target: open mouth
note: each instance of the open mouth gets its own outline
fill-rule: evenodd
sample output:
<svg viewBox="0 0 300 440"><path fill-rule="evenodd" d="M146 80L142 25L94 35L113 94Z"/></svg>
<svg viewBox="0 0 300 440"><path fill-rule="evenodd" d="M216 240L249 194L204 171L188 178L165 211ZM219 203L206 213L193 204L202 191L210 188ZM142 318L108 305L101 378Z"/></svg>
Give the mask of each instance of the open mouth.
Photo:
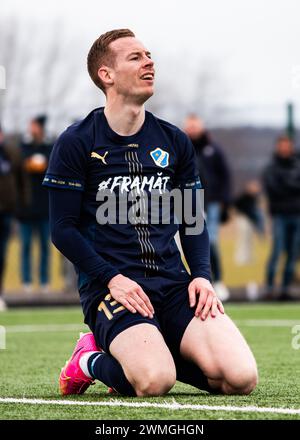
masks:
<svg viewBox="0 0 300 440"><path fill-rule="evenodd" d="M146 73L140 77L140 79L149 81L153 81L154 79L154 74L152 73Z"/></svg>

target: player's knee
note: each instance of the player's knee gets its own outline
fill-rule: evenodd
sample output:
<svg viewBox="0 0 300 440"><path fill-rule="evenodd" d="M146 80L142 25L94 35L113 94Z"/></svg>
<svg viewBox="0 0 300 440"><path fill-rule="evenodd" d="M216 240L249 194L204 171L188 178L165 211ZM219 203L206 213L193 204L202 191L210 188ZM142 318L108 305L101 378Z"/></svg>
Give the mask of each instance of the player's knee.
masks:
<svg viewBox="0 0 300 440"><path fill-rule="evenodd" d="M258 376L257 369L254 365L253 367L245 367L240 369L226 377L223 383L223 390L225 394L234 394L247 395L251 393L256 387L258 383Z"/></svg>
<svg viewBox="0 0 300 440"><path fill-rule="evenodd" d="M138 396L160 396L166 394L174 385L176 381L176 371L167 371L160 370L156 371L150 371L143 375L140 380L136 382L135 387L136 392Z"/></svg>

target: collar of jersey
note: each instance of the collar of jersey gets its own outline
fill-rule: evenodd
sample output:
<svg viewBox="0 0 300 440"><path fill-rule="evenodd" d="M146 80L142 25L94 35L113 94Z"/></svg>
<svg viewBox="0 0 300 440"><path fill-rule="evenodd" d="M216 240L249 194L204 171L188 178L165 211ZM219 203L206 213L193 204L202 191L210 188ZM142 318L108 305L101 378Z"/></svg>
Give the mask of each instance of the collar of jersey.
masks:
<svg viewBox="0 0 300 440"><path fill-rule="evenodd" d="M145 114L145 120L142 126L138 132L133 135L129 136L122 136L114 132L109 125L106 118L103 110L102 109L101 115L102 123L104 127L105 133L106 136L111 140L116 143L120 144L125 145L133 143L137 143L145 134L149 125L150 113L146 111Z"/></svg>

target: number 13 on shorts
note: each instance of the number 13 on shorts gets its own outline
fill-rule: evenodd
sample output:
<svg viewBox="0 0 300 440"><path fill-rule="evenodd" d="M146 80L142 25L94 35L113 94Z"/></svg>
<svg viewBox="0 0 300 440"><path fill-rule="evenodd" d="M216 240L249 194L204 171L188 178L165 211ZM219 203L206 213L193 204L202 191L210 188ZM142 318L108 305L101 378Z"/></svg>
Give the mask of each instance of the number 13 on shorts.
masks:
<svg viewBox="0 0 300 440"><path fill-rule="evenodd" d="M107 294L104 299L105 300L101 302L98 307L98 309L101 313L103 311L109 320L113 319L113 315L125 309L125 307L121 305L115 300L111 301L112 297L111 294ZM117 306L119 307L114 307Z"/></svg>

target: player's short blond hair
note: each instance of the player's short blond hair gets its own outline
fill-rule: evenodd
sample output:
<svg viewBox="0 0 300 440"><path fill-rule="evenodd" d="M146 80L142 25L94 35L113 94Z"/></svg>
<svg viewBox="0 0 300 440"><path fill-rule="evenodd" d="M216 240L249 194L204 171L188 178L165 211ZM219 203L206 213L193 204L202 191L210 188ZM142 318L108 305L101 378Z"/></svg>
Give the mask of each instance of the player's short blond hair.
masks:
<svg viewBox="0 0 300 440"><path fill-rule="evenodd" d="M99 68L104 64L108 66L114 66L115 56L114 52L110 49L109 45L114 41L120 38L131 37L135 37L135 34L131 30L127 29L117 29L105 33L96 39L89 51L87 59L87 66L89 74L95 85L101 89L106 94L105 85L99 77L98 72Z"/></svg>

